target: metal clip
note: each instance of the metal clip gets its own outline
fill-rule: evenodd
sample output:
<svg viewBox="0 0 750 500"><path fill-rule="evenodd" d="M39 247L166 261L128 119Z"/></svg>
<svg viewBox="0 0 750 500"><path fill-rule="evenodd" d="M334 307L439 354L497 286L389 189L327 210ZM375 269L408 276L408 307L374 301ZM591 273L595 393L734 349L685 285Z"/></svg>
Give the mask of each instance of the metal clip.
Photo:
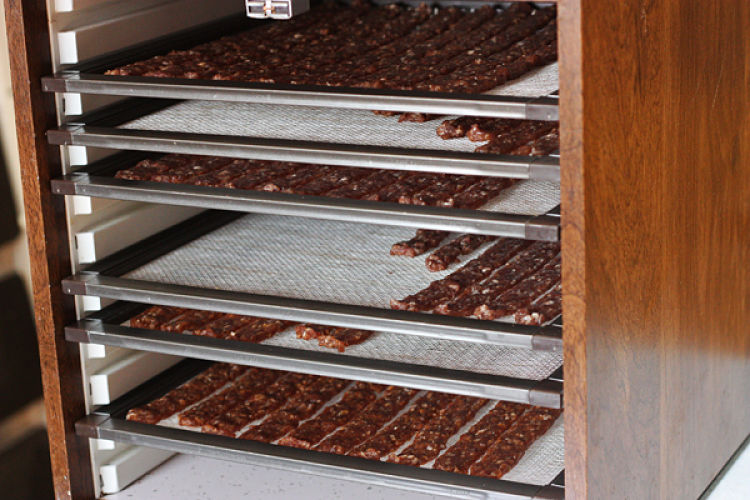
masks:
<svg viewBox="0 0 750 500"><path fill-rule="evenodd" d="M309 10L309 0L246 0L246 10L247 16L251 18L262 19L270 18L275 19L291 19L294 15L298 15Z"/></svg>

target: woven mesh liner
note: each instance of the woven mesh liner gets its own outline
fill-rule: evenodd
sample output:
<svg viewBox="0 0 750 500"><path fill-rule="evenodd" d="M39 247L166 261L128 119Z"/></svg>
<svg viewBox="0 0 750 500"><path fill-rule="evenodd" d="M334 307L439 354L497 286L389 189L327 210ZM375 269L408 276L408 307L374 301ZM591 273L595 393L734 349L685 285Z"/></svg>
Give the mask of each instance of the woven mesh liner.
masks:
<svg viewBox="0 0 750 500"><path fill-rule="evenodd" d="M127 274L129 278L200 287L383 308L388 308L390 299L403 297L416 292L453 271L455 266L443 272L429 272L424 265L424 256L415 258L389 256L391 244L413 237L415 230L408 228L268 215L250 215L243 217L189 243ZM483 250L485 246L463 260L467 260Z"/></svg>
<svg viewBox="0 0 750 500"><path fill-rule="evenodd" d="M562 353L543 352L535 351L529 349L444 340L382 332L374 335L361 344L348 347L344 355L409 363L533 380L544 380L562 365ZM317 341L306 341L297 338L293 328L291 328L262 343L277 346L331 353L332 349L318 346Z"/></svg>
<svg viewBox="0 0 750 500"><path fill-rule="evenodd" d="M426 269L423 259L389 256L391 243L413 236L415 230L406 228L264 215L253 215L243 217L129 273L127 277L149 281L359 305L387 308L392 297L400 298L415 292L453 271L456 267L434 274ZM388 333L379 333L358 346L350 346L346 352L353 356L382 359L479 372L525 379L543 380L562 365L562 353L537 352L526 349L431 339ZM268 344L304 349L330 351L312 342L299 340L290 329L267 341ZM487 244L465 259L471 258L487 248Z"/></svg>
<svg viewBox="0 0 750 500"><path fill-rule="evenodd" d="M442 120L434 120L422 123L399 122L396 117L378 116L367 110L360 110L265 104L197 101L187 101L122 125L122 128L236 136L314 141L330 143L367 145L468 152L473 152L478 144L465 139L443 140L437 136L436 129ZM550 70L543 68L524 80L525 84L517 83L510 87L532 87L537 90L533 95L546 95L557 89L557 80L552 86L548 83ZM548 81L544 92L538 93L539 81Z"/></svg>

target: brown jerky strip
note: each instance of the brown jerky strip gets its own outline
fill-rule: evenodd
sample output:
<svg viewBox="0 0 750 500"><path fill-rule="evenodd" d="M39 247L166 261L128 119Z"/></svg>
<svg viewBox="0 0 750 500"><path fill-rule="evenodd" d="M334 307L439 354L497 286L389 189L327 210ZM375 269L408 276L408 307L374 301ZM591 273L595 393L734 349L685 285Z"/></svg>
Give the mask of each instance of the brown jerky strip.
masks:
<svg viewBox="0 0 750 500"><path fill-rule="evenodd" d="M381 459L396 450L405 443L424 426L427 422L431 420L456 397L455 396L436 392L428 392L421 397L405 412L395 420L382 429L370 439L354 448L347 454L370 459Z"/></svg>
<svg viewBox="0 0 750 500"><path fill-rule="evenodd" d="M499 479L513 468L520 460L531 444L547 432L562 412L561 410L534 407L526 412L501 436L500 440L493 444L481 460L473 465L470 470L471 475L474 475Z"/></svg>
<svg viewBox="0 0 750 500"><path fill-rule="evenodd" d="M344 352L347 347L359 344L365 341L371 336L373 332L355 329L336 328L318 337L319 346L336 349L340 352Z"/></svg>
<svg viewBox="0 0 750 500"><path fill-rule="evenodd" d="M428 114L424 113L408 112L410 113L402 113L399 118L398 122L412 122L421 123L437 119L441 117L441 115Z"/></svg>
<svg viewBox="0 0 750 500"><path fill-rule="evenodd" d="M363 179L346 186L341 187L328 192L325 196L332 197L341 198L360 199L364 198L372 200L378 200L378 193L387 186L401 181L412 174L407 171L397 171L377 170Z"/></svg>
<svg viewBox="0 0 750 500"><path fill-rule="evenodd" d="M301 339L306 340L310 340L317 339L321 334L335 327L330 327L321 325L307 324L300 324L295 327L296 336Z"/></svg>
<svg viewBox="0 0 750 500"><path fill-rule="evenodd" d="M353 183L371 174L371 170L364 168L331 167L328 173L309 182L295 187L294 193L302 195L322 195L339 188L349 186Z"/></svg>
<svg viewBox="0 0 750 500"><path fill-rule="evenodd" d="M320 377L291 398L280 408L271 413L262 423L252 426L239 437L243 439L247 439L265 442L273 442L295 429L301 421L310 417L328 401L345 388L350 383L344 380L326 377Z"/></svg>
<svg viewBox="0 0 750 500"><path fill-rule="evenodd" d="M521 310L515 314L515 322L520 324L531 325L543 325L553 320L562 314L562 285L558 283L551 291L539 299L529 307Z"/></svg>
<svg viewBox="0 0 750 500"><path fill-rule="evenodd" d="M295 187L314 180L330 172L330 167L315 165L303 165L297 164L293 166L293 171L288 174L274 178L259 186L257 189L268 191L294 192Z"/></svg>
<svg viewBox="0 0 750 500"><path fill-rule="evenodd" d="M477 181L477 176L453 175L438 179L430 185L405 200L399 200L400 203L410 203L418 205L438 206L451 207L455 204L455 196L466 189Z"/></svg>
<svg viewBox="0 0 750 500"><path fill-rule="evenodd" d="M315 380L315 376L292 373L286 373L271 383L266 383L264 389L238 401L234 400L224 405L220 399L213 403L209 400L193 408L195 415L190 415L195 425L202 425L203 432L233 436L248 424L264 416L278 408L302 388L307 386ZM180 421L182 425L182 415Z"/></svg>
<svg viewBox="0 0 750 500"><path fill-rule="evenodd" d="M492 410L484 416L465 433L461 435L458 442L451 447L436 460L433 468L453 472L467 474L472 464L478 460L492 444L498 440L504 431L512 425L526 409L526 405L504 402L498 402Z"/></svg>
<svg viewBox="0 0 750 500"><path fill-rule="evenodd" d="M131 327L155 330L161 329L162 326L168 322L186 311L185 309L181 308L162 306L152 306L129 320Z"/></svg>
<svg viewBox="0 0 750 500"><path fill-rule="evenodd" d="M358 416L342 427L335 433L324 440L313 449L320 451L344 454L374 434L385 424L398 414L401 410L417 392L416 390L389 386L379 398L367 406Z"/></svg>
<svg viewBox="0 0 750 500"><path fill-rule="evenodd" d="M162 330L171 332L192 334L201 329L208 323L220 317L221 313L208 311L188 310L187 311L171 320L163 325Z"/></svg>
<svg viewBox="0 0 750 500"><path fill-rule="evenodd" d="M290 446L307 449L311 448L334 430L348 422L370 403L375 400L382 387L362 382L356 382L342 397L340 401L326 408L316 417L307 421L291 433L279 441L280 445Z"/></svg>
<svg viewBox="0 0 750 500"><path fill-rule="evenodd" d="M187 183L197 176L205 174L219 169L225 167L230 164L232 160L227 158L194 157L191 162L185 165L170 168L162 172L153 175L150 180L156 182L181 183Z"/></svg>
<svg viewBox="0 0 750 500"><path fill-rule="evenodd" d="M561 262L559 254L537 272L527 277L512 288L494 299L488 304L481 305L474 311L474 315L482 319L492 320L509 315L526 308L539 297L544 294L556 283L560 281L561 271Z"/></svg>
<svg viewBox="0 0 750 500"><path fill-rule="evenodd" d="M156 423L201 400L234 378L245 372L246 368L235 365L215 364L189 381L159 398L145 405L129 410L126 419L147 423Z"/></svg>
<svg viewBox="0 0 750 500"><path fill-rule="evenodd" d="M482 245L487 242L494 240L496 237L492 236L467 234L459 236L450 242L435 251L427 257L425 263L428 270L435 272L445 270L453 263L458 261L460 255L467 255L473 252Z"/></svg>
<svg viewBox="0 0 750 500"><path fill-rule="evenodd" d="M467 139L476 142L483 142L492 140L495 137L504 133L510 133L525 122L519 120L501 119L494 119L490 120L484 119L480 119L471 124L466 134Z"/></svg>
<svg viewBox="0 0 750 500"><path fill-rule="evenodd" d="M402 256L413 257L420 255L429 250L436 247L448 236L449 232L445 231L429 230L418 229L414 238L404 241L396 243L391 247L390 254Z"/></svg>
<svg viewBox="0 0 750 500"><path fill-rule="evenodd" d="M560 149L560 138L558 129L553 129L551 132L537 139L533 142L530 154L536 156L552 154Z"/></svg>
<svg viewBox="0 0 750 500"><path fill-rule="evenodd" d="M260 171L264 167L264 163L255 162L248 160L236 160L226 166L205 174L199 175L190 180L192 184L216 187L223 187L228 186L231 181L244 175L248 175L254 172Z"/></svg>
<svg viewBox="0 0 750 500"><path fill-rule="evenodd" d="M220 392L201 402L197 405L185 411L179 415L179 424L187 426L200 426L208 422L214 416L227 411L255 393L262 390L280 376L280 372L256 368L250 368L245 376L236 380L229 386ZM219 385L208 392L204 397L220 387Z"/></svg>
<svg viewBox="0 0 750 500"><path fill-rule="evenodd" d="M471 286L454 299L435 308L434 313L455 316L471 316L477 308L492 301L496 297L503 293L528 276L534 273L559 253L559 244L542 242L536 242L521 252L492 274L490 278L480 284Z"/></svg>
<svg viewBox="0 0 750 500"><path fill-rule="evenodd" d="M495 137L488 143L482 146L476 147L476 152L498 154L507 154L526 143L546 134L556 127L556 122L533 121L526 121L518 127L509 132L501 134Z"/></svg>
<svg viewBox="0 0 750 500"><path fill-rule="evenodd" d="M194 334L200 336L205 336L224 339L233 339L237 337L237 332L242 328L254 322L257 318L247 316L243 316L231 314L223 314L201 328L195 330Z"/></svg>
<svg viewBox="0 0 750 500"><path fill-rule="evenodd" d="M294 323L280 320L262 318L258 318L252 322L240 328L236 332L236 339L241 341L255 343L263 342L292 325Z"/></svg>
<svg viewBox="0 0 750 500"><path fill-rule="evenodd" d="M188 155L169 154L156 159L146 159L139 162L134 166L128 169L121 170L116 173L115 177L124 179L139 180L151 180L154 175L161 173L173 168L182 167L196 161L196 158L205 158Z"/></svg>
<svg viewBox="0 0 750 500"><path fill-rule="evenodd" d="M240 176L228 182L226 187L241 189L256 189L273 179L292 173L296 164L277 162L263 162L261 167L254 171Z"/></svg>
<svg viewBox="0 0 750 500"><path fill-rule="evenodd" d="M503 190L508 188L514 184L515 180L492 177L484 178L455 196L453 206L457 208L474 209L481 207L500 194Z"/></svg>
<svg viewBox="0 0 750 500"><path fill-rule="evenodd" d="M463 267L455 271L445 278L432 283L425 289L415 294L409 296L399 301L391 300L391 308L396 309L418 311L430 311L442 304L446 303L470 286L480 283L490 276L496 269L503 265L520 251L532 243L522 240L503 238L489 248L479 257L472 260Z"/></svg>
<svg viewBox="0 0 750 500"><path fill-rule="evenodd" d="M388 458L388 462L413 465L422 465L437 457L445 447L448 440L464 425L471 420L474 416L489 400L462 396L457 396L447 407L425 425L415 437L413 442L403 451L399 455L391 454Z"/></svg>
<svg viewBox="0 0 750 500"><path fill-rule="evenodd" d="M497 120L493 118L484 118L478 117L465 116L443 121L437 128L437 135L445 140L465 137L467 133L475 124L479 127L483 127L487 124L495 122Z"/></svg>
<svg viewBox="0 0 750 500"><path fill-rule="evenodd" d="M376 196L366 198L387 202L410 203L412 195L429 186L443 178L444 176L440 174L422 173L414 173L399 182L391 184L380 191Z"/></svg>

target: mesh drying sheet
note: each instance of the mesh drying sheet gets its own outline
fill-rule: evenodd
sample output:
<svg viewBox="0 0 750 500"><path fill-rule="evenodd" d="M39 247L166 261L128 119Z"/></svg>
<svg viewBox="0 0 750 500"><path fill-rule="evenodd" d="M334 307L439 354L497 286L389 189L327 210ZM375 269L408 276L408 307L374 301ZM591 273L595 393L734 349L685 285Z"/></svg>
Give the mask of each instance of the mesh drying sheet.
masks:
<svg viewBox="0 0 750 500"><path fill-rule="evenodd" d="M478 144L465 139L443 140L436 135L436 128L446 117L422 123L405 122L399 123L397 117L378 116L367 110L361 110L249 103L237 103L198 101L186 101L122 125L121 128L207 134L314 141L343 144L353 144L467 152L473 152ZM499 88L492 92L510 93L514 95L546 95L557 89L557 64L534 71L515 83Z"/></svg>
<svg viewBox="0 0 750 500"><path fill-rule="evenodd" d="M564 415L561 415L547 432L530 446L517 465L501 479L535 485L547 485L564 469ZM446 450L458 441L460 435L465 433L496 405L497 400L490 400L477 414L451 437L446 444ZM157 423L161 426L201 432L200 427L191 427L179 425L178 413ZM324 411L326 407L336 403L340 398L342 393L338 394L317 411L313 418ZM262 423L262 418L246 425L243 429L237 432L236 436L240 435L251 425ZM411 440L401 445L395 453L399 453L409 446ZM410 400L414 402L425 393L421 390ZM391 421L395 420L412 405L408 404ZM434 460L422 465L423 468L432 468ZM219 389L214 394L223 390ZM198 406L199 402L192 406Z"/></svg>
<svg viewBox="0 0 750 500"><path fill-rule="evenodd" d="M389 251L392 243L413 237L414 230L407 228L267 215L248 215L220 228L129 273L125 277L156 282L367 306L389 308L390 298L402 298L423 288L455 270L456 265L443 272L429 272L424 265L424 256L413 258L390 256ZM562 364L562 353L537 352L526 349L430 339L390 333L377 333L362 344L347 348L349 355L458 369L533 380L544 380ZM268 344L312 350L324 349L312 342L300 340L289 330L267 341ZM467 261L487 249L487 244L462 260Z"/></svg>

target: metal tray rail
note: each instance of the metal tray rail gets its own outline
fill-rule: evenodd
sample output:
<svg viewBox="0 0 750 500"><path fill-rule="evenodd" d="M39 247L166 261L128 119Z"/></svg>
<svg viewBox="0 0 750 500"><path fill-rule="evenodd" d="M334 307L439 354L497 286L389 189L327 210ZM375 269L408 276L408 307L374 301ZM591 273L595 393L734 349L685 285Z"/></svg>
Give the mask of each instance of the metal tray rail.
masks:
<svg viewBox="0 0 750 500"><path fill-rule="evenodd" d="M381 383L494 399L558 408L562 406L562 373L560 369L542 382L408 363L266 345L141 329L120 325L146 306L140 304L117 303L65 328L66 341L92 343L215 361L241 364L349 379Z"/></svg>
<svg viewBox="0 0 750 500"><path fill-rule="evenodd" d="M202 456L355 481L381 484L393 487L455 498L483 500L562 500L564 496L561 475L546 487L453 473L281 446L135 422L124 420L128 409L151 400L187 380L207 365L193 360L186 360L120 398L110 405L101 408L76 423L76 433L83 437L104 439Z"/></svg>
<svg viewBox="0 0 750 500"><path fill-rule="evenodd" d="M470 233L538 239L558 240L559 236L559 218L553 214L538 216L523 216L480 210L469 210L388 203L363 200L353 200L270 192L116 179L114 175L118 170L130 166L151 155L140 153L122 153L102 160L52 182L52 193L63 195L79 195L124 200L187 206L243 212L284 215L412 227Z"/></svg>
<svg viewBox="0 0 750 500"><path fill-rule="evenodd" d="M239 213L208 211L124 249L87 267L83 272L63 280L63 289L67 294L97 296L113 299L266 317L302 322L307 322L452 340L558 351L562 349L562 328L556 325L540 327L378 308L211 289L122 278L121 276L165 254L238 218Z"/></svg>
<svg viewBox="0 0 750 500"><path fill-rule="evenodd" d="M527 98L519 97L440 93L317 86L303 86L205 80L171 79L110 75L103 74L106 70L176 50L184 49L258 25L264 21L251 20L238 16L233 16L136 45L114 53L105 54L79 64L65 66L62 71L42 79L43 91L134 97L212 100L346 108L486 116L541 120L559 120L557 99L547 97ZM478 6L483 3L455 1L439 1L440 5L458 5L469 8Z"/></svg>

